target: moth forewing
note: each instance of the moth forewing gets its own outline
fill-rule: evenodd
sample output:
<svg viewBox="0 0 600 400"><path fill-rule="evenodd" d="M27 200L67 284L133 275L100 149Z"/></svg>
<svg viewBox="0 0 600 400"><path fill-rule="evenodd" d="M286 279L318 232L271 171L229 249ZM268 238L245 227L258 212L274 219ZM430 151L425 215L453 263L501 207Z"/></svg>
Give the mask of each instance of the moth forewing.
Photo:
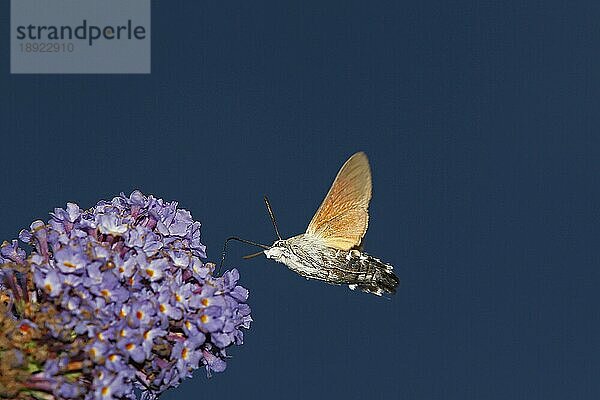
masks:
<svg viewBox="0 0 600 400"><path fill-rule="evenodd" d="M338 173L330 189L308 226L306 233L322 237L329 247L346 250L359 246L368 226L368 208L372 192L372 183L371 172L367 156L364 152L358 152L349 158L344 164Z"/></svg>

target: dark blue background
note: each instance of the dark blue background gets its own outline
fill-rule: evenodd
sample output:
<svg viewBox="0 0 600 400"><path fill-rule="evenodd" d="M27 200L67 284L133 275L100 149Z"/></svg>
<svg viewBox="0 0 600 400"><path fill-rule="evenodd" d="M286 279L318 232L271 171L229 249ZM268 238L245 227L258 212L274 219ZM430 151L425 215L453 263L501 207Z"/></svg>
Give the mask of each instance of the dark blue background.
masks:
<svg viewBox="0 0 600 400"><path fill-rule="evenodd" d="M164 399L200 396L204 398L335 399L591 399L600 396L599 230L600 27L600 6L595 2L530 2L521 5L493 1L377 2L210 2L152 2L152 75L22 75L9 75L9 1L0 5L0 91L1 174L0 237L11 239L34 219L47 217L47 212L72 200L87 208L100 199L136 189L178 201L203 223L203 235L211 259L218 260L223 239L232 234L268 243L275 237L260 199L269 194L284 235L302 233L343 161L356 150L366 150L373 168L374 193L365 250L394 264L403 283L391 301L302 279L280 265L262 258L242 262L239 257L255 249L232 246L229 263L240 267L243 284L250 289L255 322L243 347L235 349L227 371L208 381L202 371Z"/></svg>

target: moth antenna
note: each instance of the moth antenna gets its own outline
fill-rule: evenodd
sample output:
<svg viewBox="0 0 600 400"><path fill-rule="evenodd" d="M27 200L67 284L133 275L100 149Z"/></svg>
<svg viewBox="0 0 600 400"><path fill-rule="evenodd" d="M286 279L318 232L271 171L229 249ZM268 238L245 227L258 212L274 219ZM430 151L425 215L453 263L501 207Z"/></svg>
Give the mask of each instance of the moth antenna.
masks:
<svg viewBox="0 0 600 400"><path fill-rule="evenodd" d="M241 258L245 259L249 259L259 256L263 254L263 251L259 251L261 252L257 252L252 254L246 255Z"/></svg>
<svg viewBox="0 0 600 400"><path fill-rule="evenodd" d="M228 242L232 240L238 241L243 243L259 247L266 250L270 247L256 242L255 242L244 239L242 239L238 237L233 236L228 238L227 238L224 243L222 257L217 274L220 274L221 269L226 257L227 247ZM259 252L257 255L260 254Z"/></svg>
<svg viewBox="0 0 600 400"><path fill-rule="evenodd" d="M274 214L270 205L270 203L266 195L264 197L264 201L266 206L273 225L276 234L279 240L282 240L282 238L278 230L278 229L274 215Z"/></svg>

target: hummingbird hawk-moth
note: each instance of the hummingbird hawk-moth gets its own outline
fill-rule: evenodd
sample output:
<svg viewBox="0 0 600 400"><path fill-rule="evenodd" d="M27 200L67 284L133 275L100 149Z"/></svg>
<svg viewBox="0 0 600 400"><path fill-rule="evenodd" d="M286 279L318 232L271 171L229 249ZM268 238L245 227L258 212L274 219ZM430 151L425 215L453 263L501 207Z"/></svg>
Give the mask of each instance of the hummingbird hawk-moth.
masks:
<svg viewBox="0 0 600 400"><path fill-rule="evenodd" d="M234 237L227 240L236 240L258 246L265 250L243 258L248 258L263 254L268 258L284 264L293 271L308 279L315 279L338 285L345 284L351 288L378 295L395 293L399 280L393 271L392 266L362 251L362 242L368 226L368 209L372 191L371 171L365 152L358 152L350 157L344 164L338 173L328 193L309 224L305 233L285 239L281 239L269 202L265 196L265 201L278 238L272 245L268 246Z"/></svg>

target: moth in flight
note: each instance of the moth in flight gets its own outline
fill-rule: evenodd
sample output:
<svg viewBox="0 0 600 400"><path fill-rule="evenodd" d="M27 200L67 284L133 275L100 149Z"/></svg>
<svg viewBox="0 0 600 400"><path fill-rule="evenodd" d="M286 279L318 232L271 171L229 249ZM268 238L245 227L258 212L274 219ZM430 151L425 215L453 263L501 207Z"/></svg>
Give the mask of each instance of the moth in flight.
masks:
<svg viewBox="0 0 600 400"><path fill-rule="evenodd" d="M224 245L223 260L226 252L226 244L230 239L261 247L263 251L244 257L249 258L263 254L268 258L284 264L293 271L308 279L316 279L332 284L347 285L352 289L359 289L365 292L379 295L395 293L399 280L393 271L392 266L362 251L362 240L367 230L369 217L368 208L372 192L372 181L369 163L365 152L358 152L351 156L340 169L328 193L309 224L305 233L285 239L280 236L271 207L266 196L265 201L278 238L271 246L264 245L235 237L228 238Z"/></svg>

